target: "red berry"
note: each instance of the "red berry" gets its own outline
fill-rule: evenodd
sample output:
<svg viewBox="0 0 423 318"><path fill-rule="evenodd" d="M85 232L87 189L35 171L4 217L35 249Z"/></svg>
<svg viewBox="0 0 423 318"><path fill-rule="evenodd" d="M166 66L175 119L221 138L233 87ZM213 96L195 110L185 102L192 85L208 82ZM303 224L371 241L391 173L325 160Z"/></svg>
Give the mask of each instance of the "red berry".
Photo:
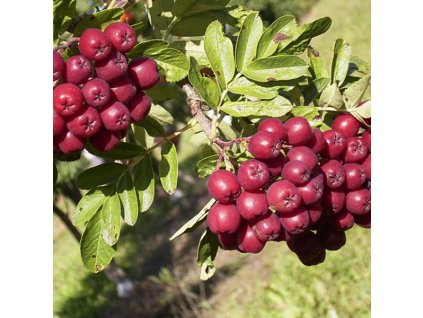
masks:
<svg viewBox="0 0 423 318"><path fill-rule="evenodd" d="M327 158L336 158L338 157L345 151L346 147L346 140L344 136L339 132L334 130L328 130L324 132L323 133L323 137L326 143L326 146L322 154L324 156Z"/></svg>
<svg viewBox="0 0 423 318"><path fill-rule="evenodd" d="M141 91L139 91L136 95L127 105L128 109L130 112L131 118L133 122L139 122L143 120L147 115L149 112L151 108L151 101L150 97Z"/></svg>
<svg viewBox="0 0 423 318"><path fill-rule="evenodd" d="M364 169L365 175L366 173L366 178L369 180L371 180L371 154L368 154L368 155L365 160L361 164Z"/></svg>
<svg viewBox="0 0 423 318"><path fill-rule="evenodd" d="M319 240L324 248L328 250L338 250L343 246L345 245L346 241L346 237L344 232L336 229L330 224L323 224L318 228L316 233Z"/></svg>
<svg viewBox="0 0 423 318"><path fill-rule="evenodd" d="M160 75L157 68L157 65L154 59L143 57L138 57L140 58L135 58L130 62L128 67L129 69L129 74L134 82L136 83L141 90L149 89L153 87L158 83L160 79Z"/></svg>
<svg viewBox="0 0 423 318"><path fill-rule="evenodd" d="M310 170L314 169L317 165L318 164L318 160L317 156L315 152L309 148L305 146L301 146L297 147L294 147L289 150L286 156L289 161L292 161L297 160L302 162L308 166Z"/></svg>
<svg viewBox="0 0 423 318"><path fill-rule="evenodd" d="M240 251L247 253L259 253L264 248L265 244L265 242L260 241L256 236L253 230L249 224L247 223L243 223L237 233L237 237L238 247Z"/></svg>
<svg viewBox="0 0 423 318"><path fill-rule="evenodd" d="M68 130L64 130L57 138L58 146L60 150L61 151L66 154L76 152L82 151L84 149L85 145L85 139L80 137L78 137L73 134L69 131Z"/></svg>
<svg viewBox="0 0 423 318"><path fill-rule="evenodd" d="M137 92L137 89L133 84L129 76L126 76L111 83L110 84L110 88L115 99L125 104L129 103L135 96Z"/></svg>
<svg viewBox="0 0 423 318"><path fill-rule="evenodd" d="M219 240L224 250L233 250L237 249L238 246L237 241L237 234L235 233L230 233L232 234L226 233L220 233L222 234L217 234Z"/></svg>
<svg viewBox="0 0 423 318"><path fill-rule="evenodd" d="M345 163L359 162L364 159L367 155L368 153L368 149L361 138L359 137L349 137L346 141L346 149L343 155L343 159Z"/></svg>
<svg viewBox="0 0 423 318"><path fill-rule="evenodd" d="M59 80L60 78L64 77L65 74L66 66L65 62L63 58L57 51L53 50L53 81Z"/></svg>
<svg viewBox="0 0 423 318"><path fill-rule="evenodd" d="M207 221L210 231L216 234L229 233L229 234L234 233L238 230L241 222L241 218L237 209L235 205L231 204L226 204L216 203L210 210L207 217Z"/></svg>
<svg viewBox="0 0 423 318"><path fill-rule="evenodd" d="M122 22L115 22L110 24L105 28L104 33L111 43L115 49L120 52L125 53L131 50L135 46L136 42L136 34L133 28L126 23Z"/></svg>
<svg viewBox="0 0 423 318"><path fill-rule="evenodd" d="M287 214L280 214L279 221L280 219L281 224L286 231L292 234L298 234L302 233L308 229L311 223L311 222L308 210L303 206L301 206L292 212Z"/></svg>
<svg viewBox="0 0 423 318"><path fill-rule="evenodd" d="M79 52L87 58L96 61L100 61L108 57L112 49L112 45L105 35L101 30L94 28L88 28L81 34L79 42Z"/></svg>
<svg viewBox="0 0 423 318"><path fill-rule="evenodd" d="M65 83L59 85L54 88L53 93L53 107L60 115L64 117L71 116L78 112L82 108L83 104L83 96L81 91L79 87L73 84L69 83Z"/></svg>
<svg viewBox="0 0 423 318"><path fill-rule="evenodd" d="M286 129L287 133L287 144L294 146L300 146L305 145L311 140L312 134L312 129L306 118L301 116L297 117L293 117L286 121L284 125Z"/></svg>
<svg viewBox="0 0 423 318"><path fill-rule="evenodd" d="M258 131L267 131L275 135L278 140L282 142L286 139L287 132L283 124L279 119L275 118L267 118L259 124L258 129Z"/></svg>
<svg viewBox="0 0 423 318"><path fill-rule="evenodd" d="M91 107L87 107L86 109L73 116L67 123L68 129L75 135L83 138L87 138L91 137L97 133L100 129L102 125L101 119L99 114L95 108Z"/></svg>
<svg viewBox="0 0 423 318"><path fill-rule="evenodd" d="M240 195L241 191L241 187L235 174L229 171L223 170L217 170L210 175L208 182L208 190L211 196L218 201L222 203L227 203L233 201Z"/></svg>
<svg viewBox="0 0 423 318"><path fill-rule="evenodd" d="M270 175L269 170L266 164L258 160L253 159L249 159L241 164L238 170L237 175L238 180L242 188L248 191L253 191L258 190L264 187L268 183L270 179Z"/></svg>
<svg viewBox="0 0 423 318"><path fill-rule="evenodd" d="M362 188L357 190L347 193L346 198L346 209L351 213L355 215L361 215L370 212L371 208L371 191L365 188Z"/></svg>
<svg viewBox="0 0 423 318"><path fill-rule="evenodd" d="M359 225L360 227L367 228L371 228L371 212L360 215L354 215L355 224Z"/></svg>
<svg viewBox="0 0 423 318"><path fill-rule="evenodd" d="M363 131L362 140L364 144L365 144L368 149L369 153L371 152L371 133L370 129Z"/></svg>
<svg viewBox="0 0 423 318"><path fill-rule="evenodd" d="M297 209L300 205L301 201L301 197L296 187L289 181L283 180L281 181L277 181L272 184L267 191L266 195L270 207L282 213L288 213L292 212Z"/></svg>
<svg viewBox="0 0 423 318"><path fill-rule="evenodd" d="M344 207L345 206L346 194L344 189L325 189L323 193L322 199L322 203L324 207L330 211L330 214L335 214L340 212Z"/></svg>
<svg viewBox="0 0 423 318"><path fill-rule="evenodd" d="M358 132L360 127L360 123L356 118L349 114L342 114L337 116L334 120L332 124L332 129L339 132L346 138L355 136Z"/></svg>
<svg viewBox="0 0 423 318"><path fill-rule="evenodd" d="M85 84L81 90L83 94L85 100L87 104L95 108L100 109L107 105L111 99L111 91L108 83L102 79L94 78Z"/></svg>
<svg viewBox="0 0 423 318"><path fill-rule="evenodd" d="M100 61L95 63L95 68L97 76L102 79L110 83L124 77L127 73L128 67L128 63L126 57L121 53L119 51L113 50L108 57Z"/></svg>
<svg viewBox="0 0 423 318"><path fill-rule="evenodd" d="M302 234L292 237L288 246L290 247L292 251L296 253L300 260L303 264L308 266L312 265L316 265L324 261L325 257L325 250L314 233L310 231L308 231Z"/></svg>
<svg viewBox="0 0 423 318"><path fill-rule="evenodd" d="M314 224L320 220L322 216L323 213L321 204L319 203L314 203L314 204L306 206L306 208L308 212L310 220L310 224Z"/></svg>
<svg viewBox="0 0 423 318"><path fill-rule="evenodd" d="M134 17L132 13L127 11L123 13L120 19L120 21L127 23L131 23L134 19Z"/></svg>
<svg viewBox="0 0 423 318"><path fill-rule="evenodd" d="M97 150L101 151L106 152L111 150L118 145L125 134L121 131L110 131L102 127L94 136L89 139L91 143Z"/></svg>
<svg viewBox="0 0 423 318"><path fill-rule="evenodd" d="M310 140L306 145L308 147L317 154L321 154L325 149L326 145L326 143L323 136L323 132L322 132L317 128L313 128L312 132L312 136Z"/></svg>
<svg viewBox="0 0 423 318"><path fill-rule="evenodd" d="M67 59L66 64L66 82L78 85L85 83L91 75L93 69L91 63L85 56L81 55L74 55Z"/></svg>
<svg viewBox="0 0 423 318"><path fill-rule="evenodd" d="M281 174L283 166L285 162L285 158L281 155L283 154L277 154L279 155L274 158L263 160L262 160L267 166L269 170L270 176L271 177L279 177Z"/></svg>
<svg viewBox="0 0 423 318"><path fill-rule="evenodd" d="M252 228L258 239L262 241L272 241L278 238L282 229L281 224L277 215L269 211L268 213L260 217L252 223Z"/></svg>
<svg viewBox="0 0 423 318"><path fill-rule="evenodd" d="M345 185L348 190L353 190L357 189L362 186L366 179L366 175L364 169L360 164L354 163L349 163L344 165L345 176Z"/></svg>
<svg viewBox="0 0 423 318"><path fill-rule="evenodd" d="M312 204L318 202L322 197L324 189L323 181L323 177L321 173L317 174L319 175L312 175L310 181L304 185L300 186L297 186L297 190L298 190L302 199L302 202L306 205Z"/></svg>
<svg viewBox="0 0 423 318"><path fill-rule="evenodd" d="M102 109L100 113L101 119L105 128L112 131L116 131L125 129L129 126L131 118L129 111L125 105L119 102L114 102Z"/></svg>
<svg viewBox="0 0 423 318"><path fill-rule="evenodd" d="M334 215L332 219L332 223L334 227L340 230L345 231L353 227L354 223L354 216L346 210L342 210L341 212Z"/></svg>
<svg viewBox="0 0 423 318"><path fill-rule="evenodd" d="M58 136L64 130L66 125L64 120L53 108L53 136Z"/></svg>
<svg viewBox="0 0 423 318"><path fill-rule="evenodd" d="M304 163L300 161L294 160L290 161L285 164L282 170L282 176L284 180L287 180L298 186L303 185L309 181L311 172L310 168Z"/></svg>
<svg viewBox="0 0 423 318"><path fill-rule="evenodd" d="M265 192L251 192L243 191L239 196L236 201L236 205L240 214L244 219L248 221L252 221L258 217L265 215L268 211L269 206L267 200Z"/></svg>
<svg viewBox="0 0 423 318"><path fill-rule="evenodd" d="M325 179L325 183L329 188L333 189L338 188L344 184L345 180L345 172L342 165L339 161L332 159L325 163L320 167Z"/></svg>
<svg viewBox="0 0 423 318"><path fill-rule="evenodd" d="M269 159L277 157L280 153L280 149L281 145L280 142L275 135L266 131L259 131L250 138L248 145L248 151L255 157L259 159Z"/></svg>

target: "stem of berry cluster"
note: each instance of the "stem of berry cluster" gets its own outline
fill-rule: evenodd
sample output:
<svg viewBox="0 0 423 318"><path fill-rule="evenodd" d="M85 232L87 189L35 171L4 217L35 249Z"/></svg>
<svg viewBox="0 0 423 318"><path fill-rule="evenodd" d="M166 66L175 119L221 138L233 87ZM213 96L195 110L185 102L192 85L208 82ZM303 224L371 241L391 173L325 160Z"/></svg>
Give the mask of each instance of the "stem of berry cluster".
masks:
<svg viewBox="0 0 423 318"><path fill-rule="evenodd" d="M230 170L233 170L233 167L226 155L226 152L227 148L235 144L239 144L243 142L247 142L252 137L239 137L241 138L237 138L230 141L223 141L217 138L216 138L212 141L215 146L219 149L219 156L217 161L215 170L217 170L221 167L222 160L224 160L226 165L227 165Z"/></svg>
<svg viewBox="0 0 423 318"><path fill-rule="evenodd" d="M70 38L65 42L62 44L55 47L54 50L58 51L58 52L62 51L67 48L74 45L77 45L80 39L79 37L74 37Z"/></svg>

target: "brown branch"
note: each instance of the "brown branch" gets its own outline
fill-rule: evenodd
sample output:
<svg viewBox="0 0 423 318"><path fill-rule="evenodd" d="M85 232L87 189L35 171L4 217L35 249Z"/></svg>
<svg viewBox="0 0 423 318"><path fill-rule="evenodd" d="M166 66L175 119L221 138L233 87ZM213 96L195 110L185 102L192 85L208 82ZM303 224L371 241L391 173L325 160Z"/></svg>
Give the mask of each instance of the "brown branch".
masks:
<svg viewBox="0 0 423 318"><path fill-rule="evenodd" d="M78 229L74 226L66 213L65 213L59 208L54 204L53 205L53 212L60 218L67 228L78 242L80 242L81 238L81 234Z"/></svg>
<svg viewBox="0 0 423 318"><path fill-rule="evenodd" d="M54 50L58 51L58 52L62 51L67 48L71 46L77 45L80 39L79 37L74 37L67 40L67 41L62 44L55 47Z"/></svg>

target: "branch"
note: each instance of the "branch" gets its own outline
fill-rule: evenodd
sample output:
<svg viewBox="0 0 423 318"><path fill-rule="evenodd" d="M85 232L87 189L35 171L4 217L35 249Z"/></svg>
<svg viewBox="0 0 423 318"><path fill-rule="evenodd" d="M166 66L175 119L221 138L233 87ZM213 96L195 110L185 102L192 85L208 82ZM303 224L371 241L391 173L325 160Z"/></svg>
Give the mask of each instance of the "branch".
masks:
<svg viewBox="0 0 423 318"><path fill-rule="evenodd" d="M65 213L59 208L54 204L53 205L53 212L60 218L67 228L78 242L80 242L81 238L81 234L77 228L73 225L69 218L67 214Z"/></svg>
<svg viewBox="0 0 423 318"><path fill-rule="evenodd" d="M54 50L59 51L57 52L62 51L67 48L74 45L77 45L80 39L79 37L72 37L62 44L55 47Z"/></svg>

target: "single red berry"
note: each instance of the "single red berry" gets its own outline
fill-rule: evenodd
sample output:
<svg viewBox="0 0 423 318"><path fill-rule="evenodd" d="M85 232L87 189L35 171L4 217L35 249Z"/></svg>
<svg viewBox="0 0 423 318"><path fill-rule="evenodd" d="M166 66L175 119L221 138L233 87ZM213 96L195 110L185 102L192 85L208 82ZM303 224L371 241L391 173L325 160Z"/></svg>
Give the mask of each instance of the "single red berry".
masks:
<svg viewBox="0 0 423 318"><path fill-rule="evenodd" d="M297 116L299 117L294 117L289 119L284 123L287 133L287 144L294 146L299 146L306 145L310 140L312 136L312 129L306 118L301 116Z"/></svg>
<svg viewBox="0 0 423 318"><path fill-rule="evenodd" d="M85 146L85 139L80 137L76 136L66 129L57 137L58 146L61 152L65 154L71 153L78 152L83 150Z"/></svg>
<svg viewBox="0 0 423 318"><path fill-rule="evenodd" d="M241 187L235 174L229 171L225 170L217 170L211 174L208 180L208 190L211 196L218 201L222 203L226 203L234 201L241 193Z"/></svg>
<svg viewBox="0 0 423 318"><path fill-rule="evenodd" d="M287 180L298 186L306 184L310 179L311 170L310 169L304 162L293 160L294 161L290 161L285 164L282 170L282 176L284 180Z"/></svg>
<svg viewBox="0 0 423 318"><path fill-rule="evenodd" d="M267 191L266 195L270 207L282 213L288 213L292 212L297 209L300 205L301 201L301 197L296 187L289 181L283 180L281 181L277 181L272 184Z"/></svg>
<svg viewBox="0 0 423 318"><path fill-rule="evenodd" d="M106 152L111 150L119 144L121 140L125 135L124 131L111 131L106 129L102 127L94 136L89 139L91 143L97 150L101 151Z"/></svg>
<svg viewBox="0 0 423 318"><path fill-rule="evenodd" d="M95 68L97 76L102 79L110 83L124 77L127 73L128 67L128 63L126 58L124 54L120 53L119 51L113 50L108 57L100 61L95 63Z"/></svg>
<svg viewBox="0 0 423 318"><path fill-rule="evenodd" d="M67 122L67 126L70 132L71 132L75 135L83 138L87 138L91 137L97 133L100 129L102 125L101 119L99 113L95 108L91 107L87 107L83 110L76 114Z"/></svg>
<svg viewBox="0 0 423 318"><path fill-rule="evenodd" d="M318 222L321 218L323 213L322 207L320 203L313 203L315 204L307 205L306 208L307 209L309 216L310 220L310 224L314 224Z"/></svg>
<svg viewBox="0 0 423 318"><path fill-rule="evenodd" d="M326 143L323 136L323 132L322 132L317 128L313 128L312 132L312 136L310 140L306 145L308 147L317 154L321 154L325 149L326 147Z"/></svg>
<svg viewBox="0 0 423 318"><path fill-rule="evenodd" d="M289 161L292 161L297 160L302 162L308 166L310 170L314 169L317 165L318 163L318 159L316 153L308 147L304 146L297 146L299 147L294 147L289 150L286 156Z"/></svg>
<svg viewBox="0 0 423 318"><path fill-rule="evenodd" d="M316 233L319 240L324 248L328 250L338 250L343 246L345 245L346 241L346 239L345 232L334 228L333 225L329 224L324 224L320 226L319 226Z"/></svg>
<svg viewBox="0 0 423 318"><path fill-rule="evenodd" d="M133 122L139 122L143 120L148 114L151 108L151 100L149 96L140 90L136 95L127 105L129 111Z"/></svg>
<svg viewBox="0 0 423 318"><path fill-rule="evenodd" d="M94 78L86 83L81 90L83 94L85 100L87 104L97 109L101 109L109 103L111 99L111 92L110 87L108 83L102 79Z"/></svg>
<svg viewBox="0 0 423 318"><path fill-rule="evenodd" d="M63 58L57 51L53 50L53 81L59 80L60 78L64 77L65 74L66 66L65 62Z"/></svg>
<svg viewBox="0 0 423 318"><path fill-rule="evenodd" d="M78 112L82 108L84 99L81 91L79 87L73 84L69 83L64 83L55 87L53 91L53 107L61 116L66 117L71 116Z"/></svg>
<svg viewBox="0 0 423 318"><path fill-rule="evenodd" d="M260 189L267 185L270 179L270 175L269 170L266 164L258 160L253 159L249 159L241 164L238 170L237 175L238 180L242 188L243 188L247 191L255 191Z"/></svg>
<svg viewBox="0 0 423 318"><path fill-rule="evenodd" d="M149 89L153 87L158 83L160 79L160 75L158 70L157 65L154 59L143 57L138 57L140 58L135 58L130 62L128 68L129 70L129 74L133 81L141 90L145 90Z"/></svg>
<svg viewBox="0 0 423 318"><path fill-rule="evenodd" d="M344 136L339 132L334 130L328 130L324 132L323 133L323 137L326 143L326 147L322 153L323 156L327 158L336 158L340 156L345 151L346 147L346 140Z"/></svg>
<svg viewBox="0 0 423 318"><path fill-rule="evenodd" d="M365 144L368 149L369 153L371 152L371 133L370 129L368 129L364 131L362 135L362 140L364 144Z"/></svg>
<svg viewBox="0 0 423 318"><path fill-rule="evenodd" d="M361 215L354 215L355 224L359 225L360 227L367 228L371 228L371 212L366 213Z"/></svg>
<svg viewBox="0 0 423 318"><path fill-rule="evenodd" d="M366 173L366 178L369 180L371 180L371 154L368 154L368 155L365 160L361 164L364 169L365 175Z"/></svg>
<svg viewBox="0 0 423 318"><path fill-rule="evenodd" d="M245 253L258 253L263 250L264 246L265 246L265 242L259 240L251 227L248 223L243 223L237 233L237 237L238 247L239 250Z"/></svg>
<svg viewBox="0 0 423 318"><path fill-rule="evenodd" d="M316 175L312 174L309 182L301 186L297 186L297 190L298 190L302 199L302 202L306 205L312 204L318 202L322 197L324 189L323 176L320 172Z"/></svg>
<svg viewBox="0 0 423 318"><path fill-rule="evenodd" d="M332 129L339 132L346 138L355 136L358 132L360 127L360 122L353 116L349 114L342 114L337 116L334 120L332 124Z"/></svg>
<svg viewBox="0 0 423 318"><path fill-rule="evenodd" d="M346 209L351 213L355 215L360 215L365 214L370 212L371 208L371 191L365 188L361 188L347 193L346 198Z"/></svg>
<svg viewBox="0 0 423 318"><path fill-rule="evenodd" d="M131 120L130 113L126 106L119 102L115 101L110 104L101 110L100 114L103 124L105 128L112 131L116 131L126 129L129 125Z"/></svg>
<svg viewBox="0 0 423 318"><path fill-rule="evenodd" d="M283 166L285 162L285 158L283 157L281 153L274 158L262 160L267 166L269 170L270 176L271 177L279 177L281 174Z"/></svg>
<svg viewBox="0 0 423 318"><path fill-rule="evenodd" d="M366 179L366 175L364 169L360 164L354 163L348 163L344 165L345 176L345 185L348 190L353 190L357 189L362 186Z"/></svg>
<svg viewBox="0 0 423 318"><path fill-rule="evenodd" d="M126 104L130 102L135 96L137 92L137 89L132 82L128 75L126 75L126 76L111 83L110 84L110 88L115 99L124 104Z"/></svg>
<svg viewBox="0 0 423 318"><path fill-rule="evenodd" d="M74 55L66 60L66 72L65 81L77 85L84 84L92 74L93 68L91 63L85 56L81 55Z"/></svg>
<svg viewBox="0 0 423 318"><path fill-rule="evenodd" d="M128 52L135 46L136 42L136 34L134 30L131 26L126 23L122 22L115 22L110 24L105 28L104 33L111 43L114 48L118 51L124 53Z"/></svg>
<svg viewBox="0 0 423 318"><path fill-rule="evenodd" d="M332 159L325 163L320 167L325 179L325 185L332 189L338 188L344 184L345 180L345 172L342 165L339 161Z"/></svg>
<svg viewBox="0 0 423 318"><path fill-rule="evenodd" d="M323 193L322 200L322 204L324 208L328 210L330 214L336 214L338 213L344 208L346 199L346 194L344 189L340 189L325 189Z"/></svg>
<svg viewBox="0 0 423 318"><path fill-rule="evenodd" d="M58 136L64 130L66 125L64 120L53 108L53 136Z"/></svg>
<svg viewBox="0 0 423 318"><path fill-rule="evenodd" d="M102 31L98 29L94 28L88 28L81 34L79 42L79 52L87 58L96 61L100 61L108 57L112 50L112 46L110 42Z"/></svg>
<svg viewBox="0 0 423 318"><path fill-rule="evenodd" d="M289 241L293 235L288 232L281 226L281 230L278 237L273 240L277 242L285 241Z"/></svg>
<svg viewBox="0 0 423 318"><path fill-rule="evenodd" d="M243 191L239 196L236 201L236 205L240 214L244 219L248 221L252 221L257 218L266 214L268 211L269 206L267 200L265 192L251 192Z"/></svg>
<svg viewBox="0 0 423 318"><path fill-rule="evenodd" d="M281 142L285 141L287 134L286 130L283 124L279 119L275 118L267 118L259 124L258 129L258 131L267 131L275 135L277 139Z"/></svg>
<svg viewBox="0 0 423 318"><path fill-rule="evenodd" d="M355 163L359 162L364 159L365 159L368 153L368 148L360 137L354 136L356 137L351 137L347 138L346 143L346 149L343 155L343 159L345 163L351 163L355 162Z"/></svg>
<svg viewBox="0 0 423 318"><path fill-rule="evenodd" d="M279 140L273 134L266 131L260 131L251 136L248 145L248 151L255 157L259 159L269 159L277 157L280 153L281 145Z"/></svg>
<svg viewBox="0 0 423 318"><path fill-rule="evenodd" d="M277 215L269 211L266 214L256 219L252 225L252 228L258 239L262 241L272 241L278 238L282 229L281 224Z"/></svg>
<svg viewBox="0 0 423 318"><path fill-rule="evenodd" d="M217 234L219 240L224 250L236 250L238 246L237 241L237 233L230 233L232 234L226 233L220 233L222 234Z"/></svg>
<svg viewBox="0 0 423 318"><path fill-rule="evenodd" d="M311 223L311 222L308 210L304 206L300 206L292 212L287 214L280 214L279 221L280 219L281 224L286 231L292 234L298 234L302 233L308 229Z"/></svg>
<svg viewBox="0 0 423 318"><path fill-rule="evenodd" d="M314 233L310 231L307 231L302 234L294 236L290 241L289 246L294 253L296 253L302 263L307 266L316 265L324 261L325 257L325 250Z"/></svg>
<svg viewBox="0 0 423 318"><path fill-rule="evenodd" d="M215 203L210 210L207 217L207 221L210 231L216 234L229 233L229 234L234 233L238 230L241 222L241 218L237 209L235 205L231 204L227 204Z"/></svg>
<svg viewBox="0 0 423 318"><path fill-rule="evenodd" d="M346 210L345 209L340 212L334 215L331 219L334 226L336 228L340 230L345 231L353 227L354 223L354 216Z"/></svg>

